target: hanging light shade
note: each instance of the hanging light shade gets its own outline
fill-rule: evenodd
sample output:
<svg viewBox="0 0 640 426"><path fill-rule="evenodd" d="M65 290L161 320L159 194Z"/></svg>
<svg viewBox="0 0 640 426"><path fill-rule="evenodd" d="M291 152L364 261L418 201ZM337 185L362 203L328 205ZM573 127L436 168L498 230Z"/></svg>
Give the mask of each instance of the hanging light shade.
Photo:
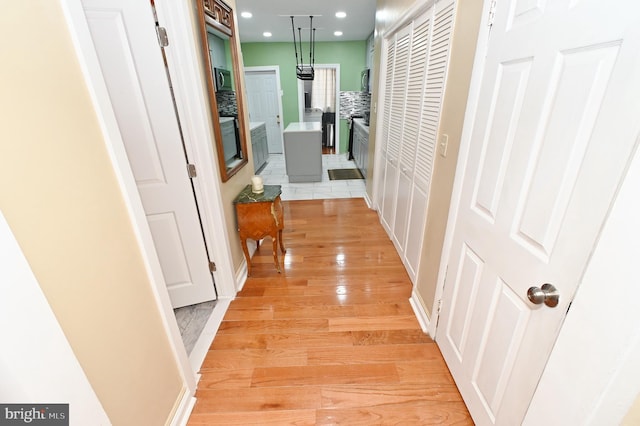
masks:
<svg viewBox="0 0 640 426"><path fill-rule="evenodd" d="M293 39L296 61L296 74L298 79L303 80L314 80L315 42L315 28L313 28L313 16L309 16L310 21L309 30L309 61L308 65L304 65L304 59L302 39L302 32L300 27L298 27L298 38L296 41L296 34L294 20L294 16L290 16L292 25ZM298 56L298 47L300 51L300 56Z"/></svg>

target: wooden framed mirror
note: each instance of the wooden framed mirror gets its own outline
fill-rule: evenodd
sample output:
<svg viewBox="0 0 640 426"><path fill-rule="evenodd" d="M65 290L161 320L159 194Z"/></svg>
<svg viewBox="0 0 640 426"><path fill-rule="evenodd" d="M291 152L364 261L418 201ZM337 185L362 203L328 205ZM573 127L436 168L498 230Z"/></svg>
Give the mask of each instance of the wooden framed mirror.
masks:
<svg viewBox="0 0 640 426"><path fill-rule="evenodd" d="M242 103L239 65L233 11L230 7L220 0L198 0L198 9L200 30L203 46L204 61L207 74L207 84L218 159L222 181L226 181L248 163L248 154L246 141L244 109Z"/></svg>

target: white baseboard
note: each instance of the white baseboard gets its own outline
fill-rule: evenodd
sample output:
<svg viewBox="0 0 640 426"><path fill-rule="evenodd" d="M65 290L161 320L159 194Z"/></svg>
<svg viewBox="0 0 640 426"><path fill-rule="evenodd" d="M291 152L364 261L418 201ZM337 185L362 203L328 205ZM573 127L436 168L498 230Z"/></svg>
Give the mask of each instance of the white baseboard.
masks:
<svg viewBox="0 0 640 426"><path fill-rule="evenodd" d="M421 301L421 298L414 288L412 292L412 296L410 297L409 301L414 312L422 329L425 334L430 334L428 333L430 322L430 318Z"/></svg>
<svg viewBox="0 0 640 426"><path fill-rule="evenodd" d="M244 285L245 284L248 277L248 272L247 265L248 267L246 260L244 260L241 264L239 269L236 273L236 283L235 287L236 289L236 293L241 291L243 289Z"/></svg>
<svg viewBox="0 0 640 426"><path fill-rule="evenodd" d="M195 405L196 399L192 394L185 389L181 399L176 410L175 414L170 422L171 426L186 426L188 422L191 413Z"/></svg>
<svg viewBox="0 0 640 426"><path fill-rule="evenodd" d="M369 196L369 194L365 191L364 199L369 209L374 209L373 207L373 203Z"/></svg>

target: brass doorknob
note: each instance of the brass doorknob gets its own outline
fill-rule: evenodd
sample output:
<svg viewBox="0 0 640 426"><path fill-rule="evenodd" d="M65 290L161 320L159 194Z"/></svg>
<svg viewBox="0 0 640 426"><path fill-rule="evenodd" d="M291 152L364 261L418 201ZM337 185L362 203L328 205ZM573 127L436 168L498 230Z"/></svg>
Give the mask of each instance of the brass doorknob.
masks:
<svg viewBox="0 0 640 426"><path fill-rule="evenodd" d="M543 284L541 288L537 287L530 287L527 292L527 296L530 301L534 304L544 304L550 307L554 307L558 305L559 301L559 291L551 284L547 283Z"/></svg>

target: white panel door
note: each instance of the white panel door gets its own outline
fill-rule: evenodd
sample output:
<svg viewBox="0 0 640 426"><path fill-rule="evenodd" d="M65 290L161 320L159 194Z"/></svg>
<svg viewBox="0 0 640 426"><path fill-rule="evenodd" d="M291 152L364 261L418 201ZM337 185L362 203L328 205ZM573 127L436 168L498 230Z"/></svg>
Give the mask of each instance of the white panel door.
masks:
<svg viewBox="0 0 640 426"><path fill-rule="evenodd" d="M616 1L615 5L589 0L539 1L499 0L484 62L474 70L474 84L479 85L478 102L466 115L464 148L469 154L461 159L457 185L461 184L438 330L437 341L476 424L520 425L573 297L640 132L640 93L638 81L640 58L640 4L634 1ZM527 298L527 288L551 282L560 291L560 304L554 308L530 303Z"/></svg>
<svg viewBox="0 0 640 426"><path fill-rule="evenodd" d="M155 32L155 22L150 3L124 0L82 0L96 50L128 156L145 211L173 307L184 306L215 299L216 294L193 191L187 172L185 155L162 56Z"/></svg>
<svg viewBox="0 0 640 426"><path fill-rule="evenodd" d="M267 141L270 154L283 152L282 119L280 116L280 96L278 90L278 84L275 70L271 71L245 71L245 79L250 121L255 122L265 122L267 131Z"/></svg>

